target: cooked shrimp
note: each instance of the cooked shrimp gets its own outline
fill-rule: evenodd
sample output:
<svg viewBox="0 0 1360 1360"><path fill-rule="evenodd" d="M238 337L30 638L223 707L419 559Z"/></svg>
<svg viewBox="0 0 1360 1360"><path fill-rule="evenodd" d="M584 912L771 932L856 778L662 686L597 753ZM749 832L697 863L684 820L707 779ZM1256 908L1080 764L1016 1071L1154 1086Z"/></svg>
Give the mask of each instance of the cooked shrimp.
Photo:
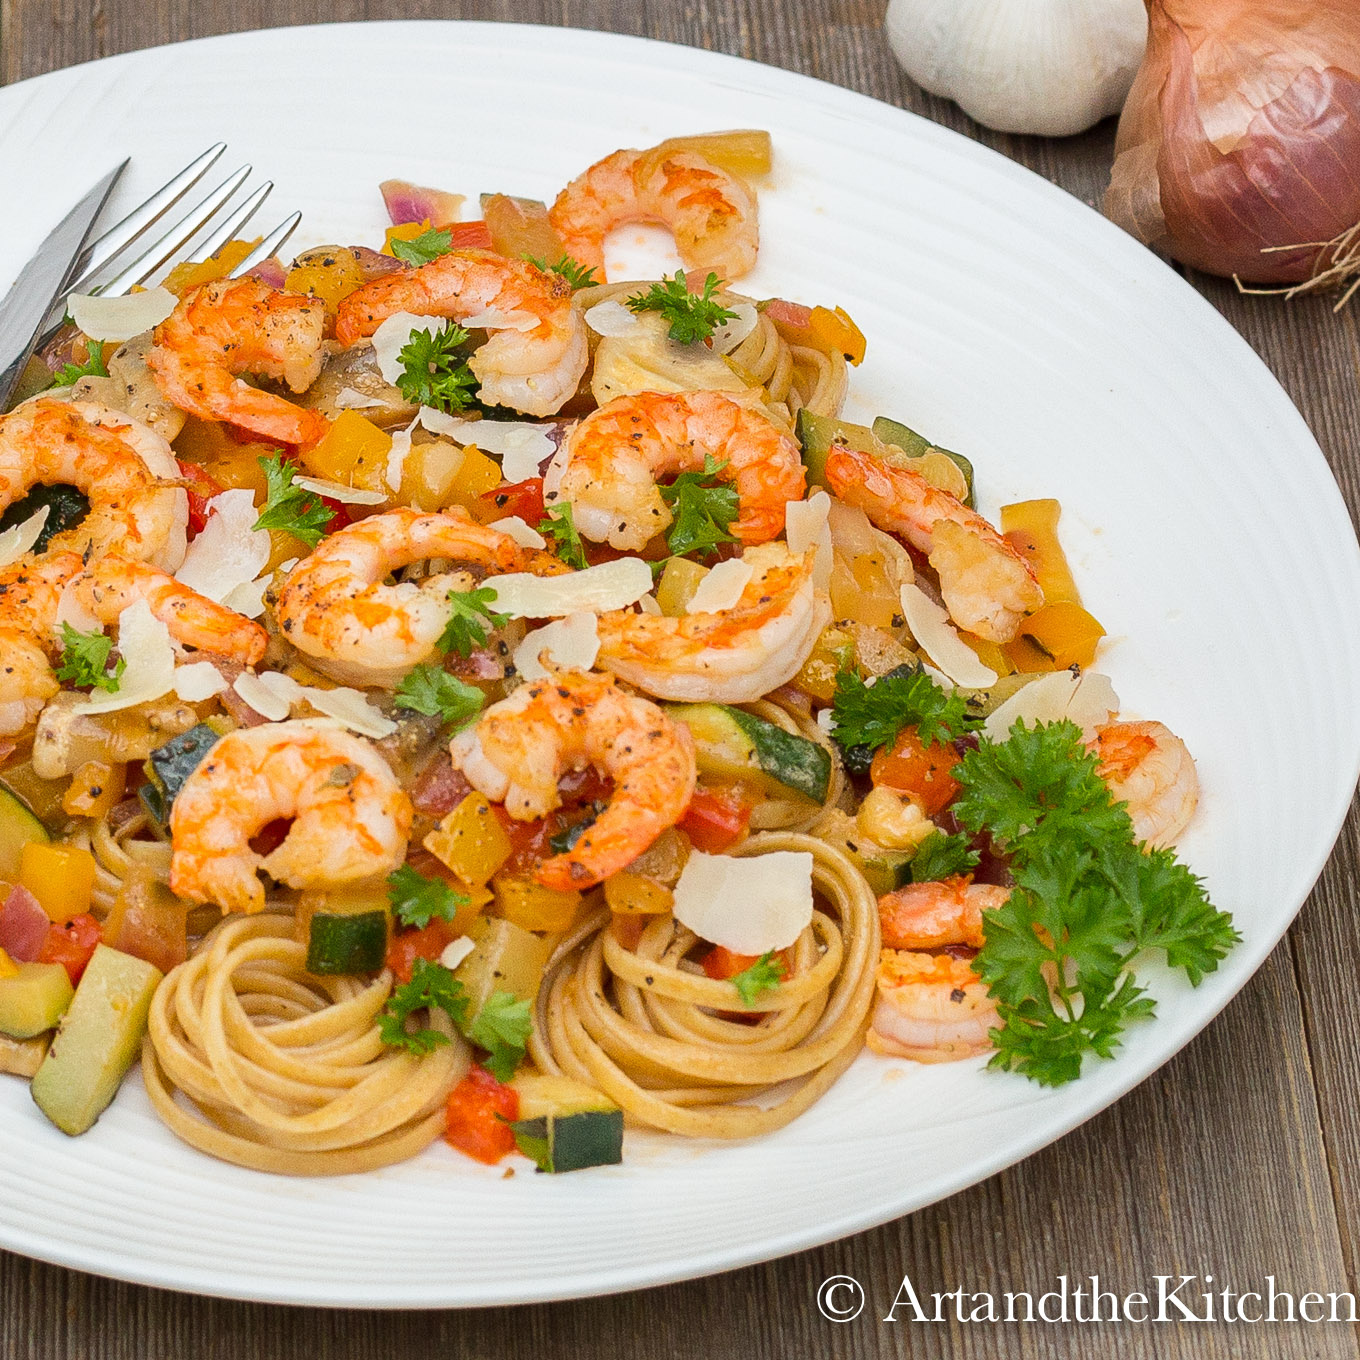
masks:
<svg viewBox="0 0 1360 1360"><path fill-rule="evenodd" d="M669 528L673 518L657 487L658 476L703 470L706 454L726 465L718 476L736 486L741 514L730 530L747 545L774 539L784 528L786 503L803 497L806 477L797 444L764 413L717 391L676 393L640 393L621 397L597 409L576 426L545 480L546 501L571 501L576 527L590 540L633 551Z"/></svg>
<svg viewBox="0 0 1360 1360"><path fill-rule="evenodd" d="M1191 820L1198 804L1199 787L1194 761L1184 742L1159 721L1117 722L1100 728L1089 746L1100 761L1099 772L1116 799L1125 802L1138 840L1157 847L1172 845Z"/></svg>
<svg viewBox="0 0 1360 1360"><path fill-rule="evenodd" d="M91 508L81 522L53 536L47 545L50 551L117 555L150 561L173 572L185 554L188 498L178 483L181 472L165 439L119 412L94 402L72 402L43 398L24 403L0 420L0 511L22 497L37 484L64 484L76 487L88 496Z"/></svg>
<svg viewBox="0 0 1360 1360"><path fill-rule="evenodd" d="M265 905L265 891L257 875L260 869L293 888L323 888L387 874L403 863L413 815L411 803L387 764L367 742L341 730L304 721L287 721L231 731L214 745L174 799L170 822L173 851L169 884L176 894L191 901L215 903L227 911L259 912ZM277 849L263 856L251 848L250 839L276 819L293 819L287 834Z"/></svg>
<svg viewBox="0 0 1360 1360"><path fill-rule="evenodd" d="M51 666L61 651L57 622L62 595L69 591L75 602L105 626L115 625L123 609L142 598L177 642L227 656L246 665L262 659L268 639L264 629L238 613L195 592L152 565L115 557L98 558L86 567L80 555L70 552L50 552L15 563L0 573L0 735L10 735L28 726L60 688Z"/></svg>
<svg viewBox="0 0 1360 1360"><path fill-rule="evenodd" d="M755 570L734 607L718 612L698 612L675 618L621 610L599 615L597 622L600 649L597 665L648 693L664 699L740 703L756 700L790 680L803 664L832 613L828 598L812 586L812 554L792 555L781 542L749 548L741 559Z"/></svg>
<svg viewBox="0 0 1360 1360"><path fill-rule="evenodd" d="M591 765L614 780L614 793L607 807L569 851L544 860L535 875L542 885L560 890L587 889L628 865L684 815L694 791L696 776L694 744L687 728L672 721L655 703L623 692L610 677L570 670L523 686L485 711L476 725L457 735L449 745L453 763L488 799L503 802L509 815L521 821L544 817L559 805L558 781L565 773Z"/></svg>
<svg viewBox="0 0 1360 1360"><path fill-rule="evenodd" d="M506 534L474 522L462 509L426 514L404 506L365 518L330 535L290 573L279 594L275 614L284 636L318 668L335 678L371 686L394 687L411 668L431 658L452 611L447 599L451 586L467 587L464 573L446 573L396 585L383 584L384 578L397 569L427 558L445 558L502 573L526 571L554 575L567 569L549 554L522 547Z"/></svg>
<svg viewBox="0 0 1360 1360"><path fill-rule="evenodd" d="M1004 906L1010 889L994 885L973 883L967 876L956 875L944 880L911 884L879 897L878 905L884 945L895 949L920 950L959 944L981 948L983 942L982 912Z"/></svg>
<svg viewBox="0 0 1360 1360"><path fill-rule="evenodd" d="M548 216L572 258L593 268L604 282L603 240L614 227L633 222L660 222L672 230L680 256L688 268L715 272L730 282L748 272L755 263L758 246L756 195L742 180L698 154L687 152L657 157L651 151L618 150L590 167L561 191Z"/></svg>
<svg viewBox="0 0 1360 1360"><path fill-rule="evenodd" d="M881 953L877 976L878 997L865 1043L876 1052L926 1063L953 1061L979 1054L991 1046L990 1031L1000 1023L995 1003L969 963L946 954L935 955L884 948Z"/></svg>
<svg viewBox="0 0 1360 1360"><path fill-rule="evenodd" d="M834 446L826 459L826 481L832 493L848 504L862 508L877 527L901 535L927 557L939 575L942 597L951 617L959 627L992 641L1007 642L1014 637L1023 616L1043 605L1043 595L1031 567L993 526L952 494L935 487L917 473L855 449Z"/></svg>
<svg viewBox="0 0 1360 1360"><path fill-rule="evenodd" d="M162 394L177 407L203 420L229 422L263 437L298 446L320 441L330 424L320 413L303 409L283 397L249 385L240 375L249 373L283 381L294 393L306 390L319 376L323 359L324 304L315 298L278 292L256 278L211 281L185 295L167 320L154 330L154 344L146 359Z"/></svg>
<svg viewBox="0 0 1360 1360"><path fill-rule="evenodd" d="M524 316L535 323L527 329L494 328L487 341L474 352L468 364L479 383L481 400L540 417L555 413L576 392L589 360L584 318L572 304L572 289L565 280L522 260L513 260L485 250L457 250L413 270L390 274L365 284L339 303L336 326L337 341L347 347L374 333L382 322L399 312L465 320L489 311L508 317Z"/></svg>

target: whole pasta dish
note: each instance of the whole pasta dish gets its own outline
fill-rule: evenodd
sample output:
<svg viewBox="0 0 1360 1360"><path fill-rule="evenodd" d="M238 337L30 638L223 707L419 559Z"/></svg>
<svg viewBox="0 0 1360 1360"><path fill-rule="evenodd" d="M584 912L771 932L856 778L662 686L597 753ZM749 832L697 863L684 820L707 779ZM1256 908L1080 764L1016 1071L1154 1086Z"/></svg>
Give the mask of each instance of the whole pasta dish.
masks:
<svg viewBox="0 0 1360 1360"><path fill-rule="evenodd" d="M1196 985L1238 938L1171 847L1197 811L1195 761L1164 724L1127 713L1097 663L1104 628L1084 607L1059 537L1060 501L1043 497L979 513L987 472L888 413L858 425L841 411L867 341L842 307L741 292L759 251L758 189L774 154L767 134L703 134L605 156L547 202L384 182L385 240L323 247L239 271L254 241L175 265L160 285L122 298L72 297L69 323L31 365L0 433L0 1070L28 1080L39 1108L71 1136L91 1128L135 1063L158 1117L203 1153L263 1171L302 1176L362 1172L412 1157L440 1138L475 1160L561 1173L620 1162L629 1126L700 1139L754 1138L795 1120L859 1057L901 1065L977 1059L1050 1085L1074 1080L1155 1009L1136 964L1155 952ZM656 281L607 277L608 233L632 221L668 226L684 267Z"/></svg>

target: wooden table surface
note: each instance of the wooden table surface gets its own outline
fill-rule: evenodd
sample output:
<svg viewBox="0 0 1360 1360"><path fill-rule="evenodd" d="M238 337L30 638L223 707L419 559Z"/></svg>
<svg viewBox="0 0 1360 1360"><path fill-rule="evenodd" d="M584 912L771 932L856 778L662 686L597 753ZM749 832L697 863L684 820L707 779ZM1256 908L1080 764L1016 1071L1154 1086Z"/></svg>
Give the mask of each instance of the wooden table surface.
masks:
<svg viewBox="0 0 1360 1360"><path fill-rule="evenodd" d="M1224 1014L1177 1058L1114 1107L1040 1154L948 1201L856 1237L776 1262L697 1282L596 1300L524 1308L428 1313L329 1312L206 1300L112 1282L0 1253L0 1357L333 1358L532 1354L542 1360L649 1353L671 1357L902 1356L1125 1357L1360 1356L1356 1328L1345 1325L933 1325L879 1322L874 1306L844 1326L824 1321L813 1302L818 1284L835 1273L858 1277L877 1303L889 1302L904 1273L925 1290L1046 1290L1059 1278L1095 1275L1121 1295L1160 1275L1208 1275L1242 1290L1274 1274L1281 1289L1358 1292L1356 1227L1360 1225L1360 1103L1356 1099L1360 935L1355 912L1360 830L1353 808L1331 862L1288 937ZM108 54L239 29L337 20L451 18L529 21L632 33L741 55L842 84L925 115L997 148L1083 199L1098 202L1112 155L1113 122L1064 142L1013 137L982 131L952 105L921 93L897 68L882 33L883 0L328 0L234 0L0 0L0 78L8 82ZM1275 372L1318 438L1354 514L1360 505L1360 310L1334 317L1325 301L1244 299L1218 280L1191 277Z"/></svg>

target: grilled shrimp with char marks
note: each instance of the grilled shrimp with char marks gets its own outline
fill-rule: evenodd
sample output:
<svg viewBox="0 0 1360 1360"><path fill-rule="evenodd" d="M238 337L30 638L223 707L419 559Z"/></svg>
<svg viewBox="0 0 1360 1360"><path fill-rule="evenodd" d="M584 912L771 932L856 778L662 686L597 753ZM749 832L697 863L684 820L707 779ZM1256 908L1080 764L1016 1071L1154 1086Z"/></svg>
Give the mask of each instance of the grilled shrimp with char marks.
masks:
<svg viewBox="0 0 1360 1360"><path fill-rule="evenodd" d="M90 509L80 522L52 536L47 545L49 551L96 555L115 554L125 558L146 560L173 572L185 555L188 502L180 483L180 470L168 443L151 429L100 403L39 398L24 403L0 419L0 511L39 485L72 485L89 497Z"/></svg>
<svg viewBox="0 0 1360 1360"><path fill-rule="evenodd" d="M600 281L604 281L604 239L613 228L631 222L661 222L673 232L679 254L688 268L715 272L730 282L752 269L758 251L757 196L741 179L695 152L680 152L659 156L650 151L622 149L598 161L564 188L549 211L549 219L573 259L596 270Z"/></svg>
<svg viewBox="0 0 1360 1360"><path fill-rule="evenodd" d="M259 869L294 888L325 888L389 873L403 863L413 815L411 803L387 764L367 742L337 728L304 721L287 721L231 731L213 746L176 796L169 821L173 848L169 886L177 895L192 901L218 904L226 911L260 912L266 904ZM252 850L249 840L276 819L293 819L284 841L267 856Z"/></svg>
<svg viewBox="0 0 1360 1360"><path fill-rule="evenodd" d="M790 680L803 665L832 614L829 598L812 587L812 553L794 555L780 542L748 548L741 559L755 569L736 604L730 609L668 617L622 610L601 614L596 622L600 645L597 666L662 699L736 703L752 702Z"/></svg>
<svg viewBox="0 0 1360 1360"><path fill-rule="evenodd" d="M413 270L396 272L366 283L339 303L335 337L346 348L373 334L384 321L400 312L465 321L486 312L525 317L534 323L523 331L511 327L492 329L488 340L473 353L468 364L480 385L480 400L537 416L553 415L576 392L590 358L585 325L581 312L572 305L572 287L565 280L522 260L513 260L486 250L456 250Z"/></svg>
<svg viewBox="0 0 1360 1360"><path fill-rule="evenodd" d="M400 507L368 517L331 534L289 574L277 598L276 617L285 637L319 669L337 679L371 686L394 687L411 668L431 659L452 611L446 599L451 586L466 587L465 573L445 573L395 585L383 584L384 578L397 569L428 558L450 559L500 573L527 571L546 576L568 570L548 553L524 548L503 532L478 524L460 508L431 514Z"/></svg>
<svg viewBox="0 0 1360 1360"><path fill-rule="evenodd" d="M1043 605L1043 595L1031 567L991 524L949 492L936 488L915 471L885 462L859 450L835 445L826 457L825 476L832 493L848 504L863 509L876 527L902 536L926 556L938 573L944 603L953 621L960 627L992 642L1012 641L1024 616Z"/></svg>
<svg viewBox="0 0 1360 1360"><path fill-rule="evenodd" d="M786 503L802 499L806 484L799 446L762 411L721 392L641 393L620 397L596 410L575 427L545 479L546 501L571 501L575 526L589 539L634 552L668 529L673 520L656 482L663 475L703 471L706 455L726 465L718 475L735 486L741 510L730 531L746 545L772 540L784 529Z"/></svg>
<svg viewBox="0 0 1360 1360"><path fill-rule="evenodd" d="M687 728L672 721L655 703L623 692L610 677L579 671L564 671L542 681L526 684L482 714L477 724L454 737L449 747L453 763L485 797L502 802L510 816L522 821L543 818L560 804L558 782L565 773L591 765L615 782L608 806L568 851L543 861L535 875L542 885L560 890L587 889L631 863L684 814L694 793L696 775L694 744Z"/></svg>
<svg viewBox="0 0 1360 1360"><path fill-rule="evenodd" d="M318 412L307 410L281 396L251 386L239 375L251 373L282 381L295 393L305 391L319 376L323 361L324 303L314 298L277 291L255 278L211 281L185 294L172 313L153 333L153 344L146 361L162 394L176 407L206 421L226 421L268 439L299 446L316 443L329 431L329 421Z"/></svg>

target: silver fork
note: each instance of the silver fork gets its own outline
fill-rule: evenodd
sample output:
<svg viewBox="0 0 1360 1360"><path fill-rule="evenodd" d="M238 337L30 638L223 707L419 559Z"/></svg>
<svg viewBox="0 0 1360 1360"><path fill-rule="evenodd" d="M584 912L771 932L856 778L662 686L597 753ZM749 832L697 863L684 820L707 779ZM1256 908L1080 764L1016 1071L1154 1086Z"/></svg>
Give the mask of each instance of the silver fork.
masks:
<svg viewBox="0 0 1360 1360"><path fill-rule="evenodd" d="M56 318L37 342L39 348L54 334L71 293L90 292L105 296L122 296L174 259L206 259L239 234L261 206L274 186L268 180L233 206L233 201L253 171L247 163L195 201L192 206L153 235L152 230L199 183L226 149L226 142L219 142L191 161L169 181L90 244L77 257L50 318ZM229 274L238 278L282 248L301 220L301 212L295 212L268 232L259 243ZM111 277L96 283L102 273L138 244L143 248Z"/></svg>

